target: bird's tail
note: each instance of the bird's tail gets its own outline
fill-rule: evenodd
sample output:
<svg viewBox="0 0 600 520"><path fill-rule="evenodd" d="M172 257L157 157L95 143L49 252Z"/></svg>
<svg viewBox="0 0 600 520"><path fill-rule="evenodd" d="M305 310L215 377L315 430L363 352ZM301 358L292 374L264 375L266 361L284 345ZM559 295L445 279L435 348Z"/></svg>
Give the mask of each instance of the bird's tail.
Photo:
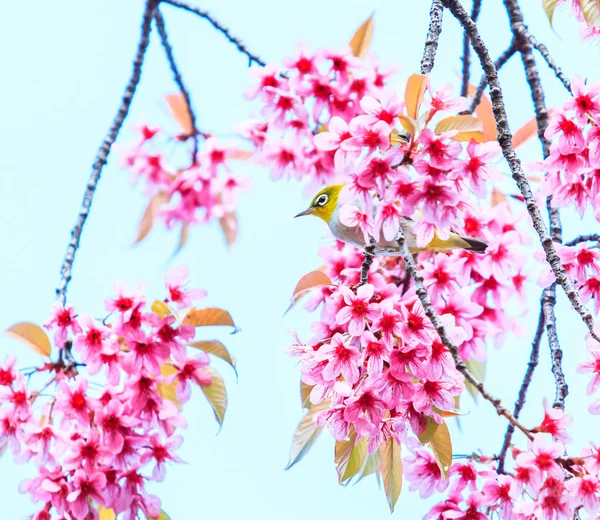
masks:
<svg viewBox="0 0 600 520"><path fill-rule="evenodd" d="M469 250L478 253L484 253L488 247L487 243L479 239L465 236L460 237L468 246L463 248Z"/></svg>

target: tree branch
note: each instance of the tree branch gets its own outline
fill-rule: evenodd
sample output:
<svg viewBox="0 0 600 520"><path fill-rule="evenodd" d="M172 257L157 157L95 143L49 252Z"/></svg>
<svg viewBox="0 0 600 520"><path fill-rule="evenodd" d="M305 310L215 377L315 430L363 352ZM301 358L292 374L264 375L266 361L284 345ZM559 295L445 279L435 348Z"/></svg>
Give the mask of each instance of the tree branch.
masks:
<svg viewBox="0 0 600 520"><path fill-rule="evenodd" d="M546 328L551 356L552 364L552 372L555 380L556 394L553 406L564 409L565 400L568 394L568 388L562 367L562 351L560 347L556 330L556 320L555 313L556 293L555 289L556 285L552 284L553 285L545 289L542 294L542 303L546 324Z"/></svg>
<svg viewBox="0 0 600 520"><path fill-rule="evenodd" d="M174 58L172 48L169 42L164 19L157 6L154 14L154 18L159 35L169 64L174 77L174 80L178 87L186 102L190 119L192 124L193 132L190 137L193 139L193 149L192 164L196 164L198 151L198 134L201 133L197 130L195 113L192 108L190 95L183 82L182 77Z"/></svg>
<svg viewBox="0 0 600 520"><path fill-rule="evenodd" d="M487 75L484 74L481 79L471 102L468 112L472 114L480 103L483 93L488 84ZM498 72L510 59L517 51L517 48L513 39L510 45L498 58L493 64Z"/></svg>
<svg viewBox="0 0 600 520"><path fill-rule="evenodd" d="M95 159L93 165L76 222L71 232L71 238L61 267L59 284L56 290L57 299L61 304L65 304L68 285L72 277L72 267L75 259L75 255L79 247L81 234L89 213L97 185L103 168L106 163L112 147L127 115L140 78L145 54L149 43L153 13L158 0L147 0L145 7L141 28L141 35L133 64L132 74L125 88L121 103L114 120L106 136L103 141Z"/></svg>
<svg viewBox="0 0 600 520"><path fill-rule="evenodd" d="M467 97L469 88L470 72L470 44L468 36L465 31L463 39L463 51L462 62L463 66L462 71L462 80L461 97ZM471 18L476 21L480 12L482 0L473 0Z"/></svg>
<svg viewBox="0 0 600 520"><path fill-rule="evenodd" d="M551 56L546 46L538 41L529 33L529 38L532 45L541 55L544 59L548 66L552 69L556 76L563 84L568 91L572 94L571 87L571 83L570 79L566 77L561 68L559 67Z"/></svg>
<svg viewBox="0 0 600 520"><path fill-rule="evenodd" d="M544 331L545 319L545 314L541 305L538 321L538 323L532 346L529 362L518 394L513 413L514 417L518 419L525 402L528 389L532 380L533 374L539 362L539 352L541 340ZM498 473L504 473L504 468L505 460L515 427L510 423L505 434L503 444L498 457Z"/></svg>
<svg viewBox="0 0 600 520"><path fill-rule="evenodd" d="M490 92L498 133L498 141L512 173L513 178L524 198L525 204L546 255L547 260L556 276L557 281L562 287L571 303L586 325L590 334L596 341L600 340L593 327L593 317L582 302L567 274L557 253L532 193L529 183L523 171L521 163L512 146L512 136L508 123L502 92L494 64L476 26L458 0L442 0L468 33L474 49L488 78Z"/></svg>
<svg viewBox="0 0 600 520"><path fill-rule="evenodd" d="M565 244L567 246L571 247L578 244L583 242L590 241L600 242L600 234L589 234L587 235L581 235L570 241Z"/></svg>
<svg viewBox="0 0 600 520"><path fill-rule="evenodd" d="M450 340L441 321L440 317L433 307L430 299L424 285L424 280L417 266L413 257L408 249L404 235L400 228L397 238L396 238L405 263L406 272L413 278L416 293L423 307L426 314L432 323L442 343L450 352L454 360L457 370L463 374L466 380L474 386L484 398L494 406L498 415L503 416L513 425L524 433L528 438L532 439L533 437L530 431L521 424L502 404L500 400L492 396L485 388L482 382L477 379L470 371L461 358L458 349Z"/></svg>
<svg viewBox="0 0 600 520"><path fill-rule="evenodd" d="M429 74L433 68L438 46L439 38L442 31L443 10L444 10L442 0L433 0L430 11L430 23L421 64L421 74Z"/></svg>
<svg viewBox="0 0 600 520"><path fill-rule="evenodd" d="M371 237L370 245L365 246L363 254L364 254L364 259L361 266L361 270L360 277L359 286L365 285L368 281L368 275L369 271L374 259L375 243L374 239Z"/></svg>
<svg viewBox="0 0 600 520"><path fill-rule="evenodd" d="M236 46L239 52L245 55L249 61L250 66L253 62L263 67L267 64L261 58L249 51L239 38L232 35L227 28L222 25L207 12L180 1L176 0L162 0L162 3L168 4L181 9L195 14L208 21L216 30L224 35L229 42Z"/></svg>

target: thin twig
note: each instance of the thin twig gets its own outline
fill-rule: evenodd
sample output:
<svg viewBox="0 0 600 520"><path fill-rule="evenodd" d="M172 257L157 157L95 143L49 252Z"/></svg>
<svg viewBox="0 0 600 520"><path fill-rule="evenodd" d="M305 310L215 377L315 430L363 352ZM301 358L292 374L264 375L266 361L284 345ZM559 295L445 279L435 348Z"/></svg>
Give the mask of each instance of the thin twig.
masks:
<svg viewBox="0 0 600 520"><path fill-rule="evenodd" d="M528 389L532 380L533 374L539 362L539 355L540 345L544 330L545 318L542 306L540 310L536 332L532 344L529 362L520 388L513 412L514 417L518 419L525 402ZM509 424L505 434L503 444L498 457L498 473L503 473L506 456L508 451L515 428L512 424Z"/></svg>
<svg viewBox="0 0 600 520"><path fill-rule="evenodd" d="M567 246L571 247L580 243L589 241L600 242L600 234L590 234L586 235L581 235L570 241L564 244Z"/></svg>
<svg viewBox="0 0 600 520"><path fill-rule="evenodd" d="M548 66L552 69L556 76L562 83L569 92L572 93L571 88L571 81L566 76L560 67L556 63L550 54L547 48L544 44L539 42L531 35L529 35L530 42L533 46L541 55L544 59Z"/></svg>
<svg viewBox="0 0 600 520"><path fill-rule="evenodd" d="M430 23L421 64L421 74L429 74L433 68L438 46L440 35L442 31L443 10L444 10L442 0L433 0L430 11Z"/></svg>
<svg viewBox="0 0 600 520"><path fill-rule="evenodd" d="M262 59L248 50L241 40L230 33L228 28L225 27L213 18L211 14L198 8L189 5L183 2L176 0L162 0L162 3L171 5L195 14L208 21L214 28L225 36L229 42L236 46L239 52L245 55L248 58L250 66L253 62L263 67L267 64Z"/></svg>
<svg viewBox="0 0 600 520"><path fill-rule="evenodd" d="M463 49L462 62L463 66L462 71L462 80L461 97L467 97L469 88L470 72L470 44L468 36L465 31L463 39ZM476 22L480 12L482 0L473 0L471 18Z"/></svg>
<svg viewBox="0 0 600 520"><path fill-rule="evenodd" d="M512 145L512 134L509 127L502 92L494 64L476 26L458 0L442 0L468 33L474 49L478 56L488 80L490 87L490 94L498 132L498 141L512 173L513 178L524 198L525 204L546 255L546 258L552 269L558 282L565 292L569 300L586 325L590 334L596 341L600 340L593 327L594 323L593 317L583 303L567 274L557 253L532 193L531 188L522 168L521 162L517 156Z"/></svg>
<svg viewBox="0 0 600 520"><path fill-rule="evenodd" d="M487 75L484 74L481 79L471 102L468 112L473 113L481 101L484 91L488 84ZM510 60L510 59L517 51L514 39L510 45L497 59L494 63L497 72Z"/></svg>
<svg viewBox="0 0 600 520"><path fill-rule="evenodd" d="M76 222L71 232L71 238L61 268L60 281L56 291L58 301L64 305L66 301L67 288L72 276L72 268L76 253L79 247L81 234L85 223L88 216L97 185L103 168L107 161L110 152L129 110L135 91L140 79L144 58L149 42L153 12L159 0L147 0L145 7L141 28L141 35L134 60L132 74L125 88L121 103L114 120L102 144L94 161L93 165Z"/></svg>
<svg viewBox="0 0 600 520"><path fill-rule="evenodd" d="M373 238L371 238L371 242L369 246L365 246L363 254L364 254L364 258L361 267L360 279L359 286L365 285L368 281L368 275L369 271L374 259L374 255L375 247Z"/></svg>
<svg viewBox="0 0 600 520"><path fill-rule="evenodd" d="M555 309L556 297L555 284L543 290L542 303L546 324L546 328L551 356L552 372L555 380L556 396L552 407L564 409L565 401L568 394L568 388L562 367L562 351L560 347L556 330L556 324Z"/></svg>
<svg viewBox="0 0 600 520"><path fill-rule="evenodd" d="M494 406L498 415L503 416L512 424L524 433L528 438L532 439L533 437L530 431L526 428L503 406L500 400L492 396L485 388L482 382L477 379L470 371L461 358L457 347L450 340L441 321L440 317L433 307L430 299L424 285L424 280L417 266L413 257L408 249L404 235L401 228L397 237L397 241L405 263L406 272L413 278L416 293L421 303L426 314L432 323L442 343L450 352L454 360L457 370L463 374L466 380L474 386L484 398Z"/></svg>
<svg viewBox="0 0 600 520"><path fill-rule="evenodd" d="M161 41L163 47L172 72L174 77L174 80L185 100L192 126L192 133L189 137L193 138L193 149L192 164L196 164L198 151L198 136L200 132L197 130L195 113L192 108L190 95L183 82L181 74L175 61L172 48L168 40L168 36L163 16L160 12L159 7L155 9L154 18Z"/></svg>

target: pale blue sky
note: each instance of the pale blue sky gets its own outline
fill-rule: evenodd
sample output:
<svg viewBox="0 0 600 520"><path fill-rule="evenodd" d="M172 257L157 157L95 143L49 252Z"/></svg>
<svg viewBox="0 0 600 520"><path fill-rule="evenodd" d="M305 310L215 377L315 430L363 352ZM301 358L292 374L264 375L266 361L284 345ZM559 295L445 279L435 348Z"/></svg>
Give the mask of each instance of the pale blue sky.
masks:
<svg viewBox="0 0 600 520"><path fill-rule="evenodd" d="M265 169L239 163L235 171L250 178L253 188L239 200L240 240L228 251L216 226L196 227L175 262L189 265L194 283L208 291L207 304L229 308L242 332L223 339L238 360L239 383L226 365L215 364L226 378L231 403L219 436L211 412L199 394L185 408L189 424L180 454L188 463L169 469L166 481L155 488L172 520L186 520L199 517L280 519L387 518L389 514L384 495L373 478L344 489L338 486L333 461L333 440L325 434L310 454L290 471L284 471L293 432L302 415L298 394L299 370L285 352L291 327L307 338L311 317L300 308L281 318L298 277L320 265L317 252L327 233L315 219L295 220L291 217L306 205L299 183L271 182ZM2 84L0 88L0 286L3 301L0 330L24 319L42 324L52 303L61 261L96 151L112 119L131 68L143 5L142 0L90 2L64 0L60 2L9 2L4 6L0 29ZM206 0L201 4L266 61L276 61L291 53L296 40L305 39L312 48L345 44L356 27L375 9L374 49L383 64L398 63L401 68L394 85L418 69L428 21L429 1L328 1L278 2L273 0L231 1ZM147 280L149 296L161 296L164 269L177 241L176 235L157 228L139 247L129 247L145 202L139 189L131 189L128 173L120 170L118 153L114 153L103 173L73 273L68 299L81 312L100 315L114 280ZM241 97L249 83L246 60L203 20L164 5L163 12L179 64L191 92L200 128L225 138L231 135L231 126L248 117L255 108ZM540 41L545 41L568 75L579 73L600 80L599 47L578 41L577 29L565 12L556 16L558 36L549 29L539 0L525 0L525 18ZM561 296L557 312L570 392L568 407L576 416L576 441L587 443L600 424L597 418L584 417L590 399L584 396L585 379L573 375L573 367L584 357L583 328ZM490 346L488 388L511 404L522 375L537 314L538 288L531 284L531 313L522 320L528 331L526 338L510 340L500 351ZM154 33L143 75L128 121L167 122L162 95L176 89ZM468 453L481 446L489 455L499 450L505 425L484 402L476 405L466 396L461 433L451 424L455 453ZM15 465L7 454L0 460L2 520L22 519L35 510L28 497L17 493L18 481L33 474L32 467ZM434 84L457 81L463 40L455 22L447 16L433 78ZM533 116L520 63L516 58L501 73L513 129ZM505 14L498 0L484 2L481 30L495 57L509 44ZM527 413L540 407L542 397L554 395L545 341L523 422L531 425L541 417ZM398 518L420 518L429 505L405 487L395 513ZM17 351L23 367L36 360L25 347L0 335L0 356ZM550 107L566 99L560 84L540 65ZM572 218L564 236L597 230L595 220L583 226ZM525 160L538 159L539 143L533 142L523 149ZM133 136L126 128L118 144L125 145ZM515 315L522 310L512 301Z"/></svg>

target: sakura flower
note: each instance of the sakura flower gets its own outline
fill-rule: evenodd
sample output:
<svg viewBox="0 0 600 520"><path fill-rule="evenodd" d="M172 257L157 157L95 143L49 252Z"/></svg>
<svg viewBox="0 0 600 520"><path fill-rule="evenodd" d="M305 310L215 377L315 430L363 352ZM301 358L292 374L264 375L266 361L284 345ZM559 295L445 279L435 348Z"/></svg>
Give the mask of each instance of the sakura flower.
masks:
<svg viewBox="0 0 600 520"><path fill-rule="evenodd" d="M552 441L550 436L546 434L536 434L531 447L531 452L524 452L519 454L516 459L516 463L520 466L534 465L540 472L546 472L551 476L558 478L562 478L563 472L555 459L556 459L564 454L564 447L561 443Z"/></svg>
<svg viewBox="0 0 600 520"><path fill-rule="evenodd" d="M76 318L73 307L68 304L64 307L60 302L56 302L51 309L51 318L44 323L44 327L48 329L56 328L57 329L54 335L54 339L55 345L59 348L63 347L67 339L68 330L70 330L72 334L77 334L82 330Z"/></svg>
<svg viewBox="0 0 600 520"><path fill-rule="evenodd" d="M343 336L339 333L334 335L328 345L322 347L319 351L319 358L326 361L322 374L323 379L330 381L337 380L341 374L347 383L353 385L359 378L358 360L360 359L360 354L357 348L345 341Z"/></svg>
<svg viewBox="0 0 600 520"><path fill-rule="evenodd" d="M91 499L100 504L104 504L104 499L102 493L103 488L106 486L106 476L100 471L95 471L88 474L82 470L76 470L71 484L70 491L67 497L67 501L71 504L71 510L76 518L83 518L88 514L90 507L87 499Z"/></svg>
<svg viewBox="0 0 600 520"><path fill-rule="evenodd" d="M336 314L336 322L341 325L348 323L348 331L353 336L360 336L365 329L366 319L373 319L377 317L380 311L378 303L370 303L374 293L374 287L370 283L357 288L356 294L346 287L340 287L340 292L346 305Z"/></svg>
<svg viewBox="0 0 600 520"><path fill-rule="evenodd" d="M404 475L406 479L410 484L409 489L412 491L418 491L421 498L424 499L429 497L435 492L443 492L448 486L448 481L442 478L441 471L437 462L430 451L423 449L413 447L411 455L404 458Z"/></svg>

